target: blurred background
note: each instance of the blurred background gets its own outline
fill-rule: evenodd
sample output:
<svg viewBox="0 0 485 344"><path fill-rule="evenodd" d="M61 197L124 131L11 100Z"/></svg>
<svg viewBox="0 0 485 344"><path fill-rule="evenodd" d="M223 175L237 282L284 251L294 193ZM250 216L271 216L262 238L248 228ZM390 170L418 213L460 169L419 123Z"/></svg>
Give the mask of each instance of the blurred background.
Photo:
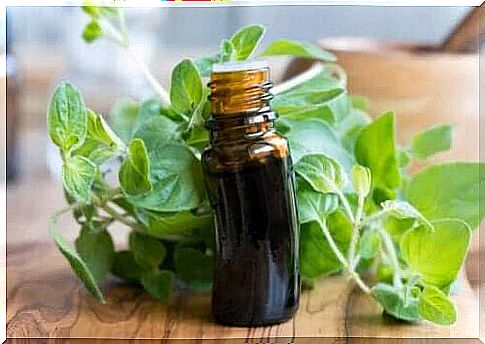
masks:
<svg viewBox="0 0 485 344"><path fill-rule="evenodd" d="M456 127L454 149L450 152L440 154L432 159L478 160L479 114L479 9L466 7L377 7L355 6L281 6L225 7L201 8L167 8L125 9L131 43L138 57L147 63L162 84L166 85L172 68L182 58L204 56L216 52L221 39L229 36L241 26L252 23L264 24L268 28L262 47L277 37L311 41L335 52L347 73L350 92L366 96L370 102L370 112L375 116L386 110L395 110L398 118L398 137L401 144L406 144L417 130L439 123L454 123ZM88 106L107 116L114 100L120 97L145 98L153 93L137 67L121 48L105 39L89 44L82 42L81 33L89 18L77 7L8 7L7 12L7 45L1 48L7 52L7 158L9 243L46 236L46 216L64 205L59 179L60 165L57 150L49 141L46 129L46 108L53 88L60 80L67 79L81 89ZM271 62L273 79L277 82L308 67L310 63L280 58ZM478 280L478 262L472 266ZM23 228L11 235L11 228Z"/></svg>
<svg viewBox="0 0 485 344"><path fill-rule="evenodd" d="M125 9L132 44L140 59L144 60L163 84L167 84L171 69L181 58L203 56L217 51L220 40L229 36L241 26L251 23L259 23L268 26L265 42L284 37L302 40L315 41L326 39L331 48L357 50L368 49L377 42L407 45L434 46L442 44L462 21L470 15L471 7L392 7L336 6L261 6L256 7L178 8ZM50 162L47 136L45 130L45 116L48 99L54 86L62 79L68 79L81 89L90 107L107 115L116 97L150 97L151 91L137 67L121 48L107 40L100 40L88 45L81 40L81 31L89 19L78 7L9 7L7 11L7 35L9 86L9 159L8 168L9 180L45 173ZM288 61L280 58L272 70L276 82L283 75Z"/></svg>
<svg viewBox="0 0 485 344"><path fill-rule="evenodd" d="M260 23L268 26L265 42L281 37L320 42L331 49L375 54L381 56L391 51L441 46L469 15L473 9L468 7L381 7L347 6L259 6L255 7L171 8L125 9L132 44L140 59L144 60L163 84L167 84L171 69L181 58L203 56L217 51L220 40L229 36L241 26L251 23ZM7 38L9 86L9 115L8 119L9 147L7 173L10 180L46 173L55 154L49 158L48 140L45 129L45 111L52 89L61 79L69 79L81 89L90 107L107 115L116 97L144 98L151 95L151 90L136 66L121 48L107 40L101 40L88 45L81 40L81 31L89 19L78 7L9 7L7 11ZM288 60L278 59L273 67L273 77L277 81L284 75ZM367 65L361 73L368 73L373 66ZM400 67L396 66L395 73L402 74ZM388 89L399 87L390 83ZM353 76L350 72L351 90ZM54 163L54 174L58 166ZM356 84L356 91L362 92Z"/></svg>

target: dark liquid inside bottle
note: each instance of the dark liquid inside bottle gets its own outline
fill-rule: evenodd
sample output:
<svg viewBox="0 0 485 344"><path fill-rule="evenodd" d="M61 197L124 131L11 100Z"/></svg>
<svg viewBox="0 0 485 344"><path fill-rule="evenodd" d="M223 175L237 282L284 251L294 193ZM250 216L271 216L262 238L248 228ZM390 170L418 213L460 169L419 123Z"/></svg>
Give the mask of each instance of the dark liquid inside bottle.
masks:
<svg viewBox="0 0 485 344"><path fill-rule="evenodd" d="M257 161L239 170L207 175L207 181L217 219L216 228L216 241L217 249L212 306L214 316L218 322L234 325L253 326L282 322L291 318L298 307L299 289L298 258L298 237L295 208L294 189L291 162L289 158L270 157L262 162Z"/></svg>

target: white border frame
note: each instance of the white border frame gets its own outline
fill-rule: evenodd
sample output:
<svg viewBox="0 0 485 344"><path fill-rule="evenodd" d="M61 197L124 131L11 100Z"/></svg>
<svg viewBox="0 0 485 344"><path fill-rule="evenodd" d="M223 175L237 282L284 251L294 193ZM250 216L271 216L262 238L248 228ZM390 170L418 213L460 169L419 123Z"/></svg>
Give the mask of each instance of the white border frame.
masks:
<svg viewBox="0 0 485 344"><path fill-rule="evenodd" d="M178 2L162 0L106 0L102 1L105 5L111 5L123 7L211 7L216 6L220 7L237 6L262 6L285 5L299 6L304 5L346 5L369 6L428 6L439 7L456 6L460 7L479 6L485 1L479 0L254 0L198 1L183 0ZM5 0L6 6L80 6L84 2L81 0Z"/></svg>
<svg viewBox="0 0 485 344"><path fill-rule="evenodd" d="M452 6L464 7L475 6L479 6L485 1L477 0L360 0L259 0L238 0L215 2L209 1L205 2L197 1L192 1L172 2L161 0L105 0L107 6L111 4L116 6L125 7L206 7L216 6L220 7L237 6L265 6L288 5L296 6L313 5L346 5L369 6L431 6L435 7ZM6 284L7 280L6 267L6 181L0 182L0 294L1 292L0 308L0 327L0 342L4 342L6 338ZM80 6L84 2L81 0L5 0L0 7L0 21L5 29L6 21L6 7L11 6ZM5 51L0 51L2 61L0 61L0 72L4 77L4 110L6 115L6 58ZM3 169L6 177L6 132L1 137L4 149L4 155L5 159ZM6 49L6 29L1 39ZM6 129L6 116L1 120L4 120Z"/></svg>

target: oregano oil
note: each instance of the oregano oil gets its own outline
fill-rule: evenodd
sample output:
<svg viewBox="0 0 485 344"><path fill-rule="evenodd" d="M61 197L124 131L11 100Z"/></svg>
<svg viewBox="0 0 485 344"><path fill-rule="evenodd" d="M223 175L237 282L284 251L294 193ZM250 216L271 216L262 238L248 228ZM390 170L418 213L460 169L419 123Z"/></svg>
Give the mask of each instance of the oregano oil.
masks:
<svg viewBox="0 0 485 344"><path fill-rule="evenodd" d="M298 308L300 285L298 257L298 223L295 194L294 173L288 144L285 138L276 132L274 122L277 116L270 107L271 87L269 67L263 62L245 62L214 65L210 83L212 116L207 123L210 132L210 146L203 152L202 160L210 202L215 214L216 238L215 268L212 301L213 314L217 322L230 325L247 326L258 326L279 323L291 318Z"/></svg>

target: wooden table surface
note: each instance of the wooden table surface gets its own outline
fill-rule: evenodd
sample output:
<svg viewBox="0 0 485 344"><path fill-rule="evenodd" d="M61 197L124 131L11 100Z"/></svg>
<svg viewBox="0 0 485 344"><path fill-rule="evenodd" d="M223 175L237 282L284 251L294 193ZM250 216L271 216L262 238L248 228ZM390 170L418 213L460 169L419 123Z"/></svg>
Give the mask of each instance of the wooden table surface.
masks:
<svg viewBox="0 0 485 344"><path fill-rule="evenodd" d="M477 338L479 325L478 310L478 298L467 282L463 280L460 293L452 298L458 306L459 319L455 325L439 327L426 323L415 325L404 324L383 318L380 307L371 299L352 287L343 277L339 276L322 279L315 290L303 293L299 311L293 320L281 325L255 329L223 327L213 323L210 314L210 294L186 295L182 292L174 296L166 306L152 299L140 289L121 284L113 278L104 288L107 294L107 304L102 305L89 296L47 235L48 215L63 205L61 189L58 184L46 178L37 178L31 182L8 190L7 209L8 222L7 273L7 336L12 337L64 337L117 339L121 338L180 339L233 339L234 343L292 342L301 343L312 338L328 339L329 344L336 338L346 338L348 343L369 343L371 338L410 338L414 337L433 338ZM68 217L59 223L64 232L74 234L75 222Z"/></svg>
<svg viewBox="0 0 485 344"><path fill-rule="evenodd" d="M85 343L118 342L122 339L153 339L154 343L193 343L202 341L222 343L453 343L479 343L479 296L470 286L466 278L461 278L461 290L453 299L458 309L458 322L451 326L435 326L425 322L413 325L401 323L382 317L381 307L367 296L363 295L341 276L322 279L315 290L303 293L299 311L294 319L282 325L260 328L238 328L219 326L210 317L210 295L177 293L166 305L156 302L139 289L121 284L113 278L104 287L108 304L102 305L90 297L48 237L48 215L64 206L60 184L43 173L27 176L7 189L7 335L12 343ZM354 60L351 55L342 62L351 70L350 86L373 100L372 110L379 110L390 107L398 109L402 140L408 139L408 132L431 123L453 120L457 125L457 147L442 157L474 159L478 153L478 84L470 85L479 76L472 73L478 70L478 61L467 58L454 65L448 58L438 58L451 72L434 73L433 77L442 80L416 82L412 74L401 74L401 82L394 93L385 83L386 77L393 83L392 75L399 72L399 59L393 57L372 69L373 73L367 72L366 57ZM69 216L60 221L59 226L68 238L73 238L78 228ZM456 85L442 82L451 82L460 76L457 70L461 70L461 87L468 89L475 87L475 92L456 94L461 88ZM124 237L125 229L117 226L115 235L118 240ZM421 67L418 72L432 67L434 63L418 61ZM363 77L366 73L379 80L373 83ZM413 62L407 61L407 73ZM433 92L429 87L436 87L441 90ZM453 113L453 109L460 109L461 113ZM428 88L422 86L428 82Z"/></svg>

